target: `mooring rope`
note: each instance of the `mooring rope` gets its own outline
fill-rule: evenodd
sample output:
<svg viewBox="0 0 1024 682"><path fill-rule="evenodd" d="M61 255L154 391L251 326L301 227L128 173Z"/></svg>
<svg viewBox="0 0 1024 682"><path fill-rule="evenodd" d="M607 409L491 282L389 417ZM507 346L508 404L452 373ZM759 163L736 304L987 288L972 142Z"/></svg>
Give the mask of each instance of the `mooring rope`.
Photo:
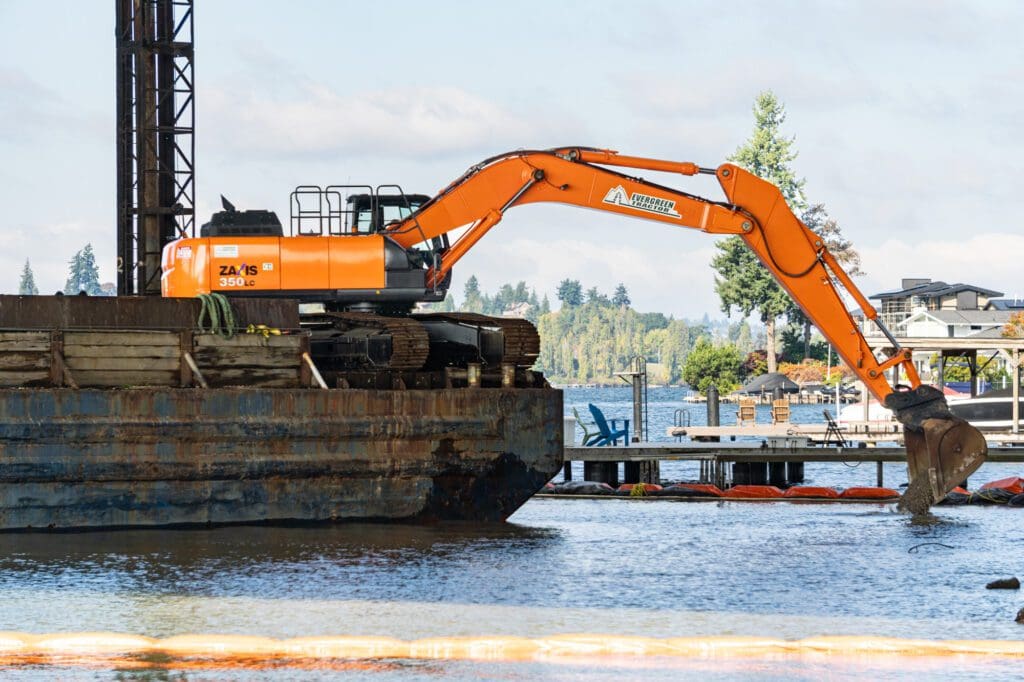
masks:
<svg viewBox="0 0 1024 682"><path fill-rule="evenodd" d="M229 301L225 296L216 292L196 295L201 303L201 307L196 324L200 332L208 332L220 335L227 339L232 338L235 333L235 318ZM210 326L208 330L204 327L204 322L207 317L210 321Z"/></svg>
<svg viewBox="0 0 1024 682"><path fill-rule="evenodd" d="M941 543L937 542L924 542L911 547L907 550L909 554L910 553L917 553L918 549L925 546L936 546L948 549L955 549L955 547Z"/></svg>

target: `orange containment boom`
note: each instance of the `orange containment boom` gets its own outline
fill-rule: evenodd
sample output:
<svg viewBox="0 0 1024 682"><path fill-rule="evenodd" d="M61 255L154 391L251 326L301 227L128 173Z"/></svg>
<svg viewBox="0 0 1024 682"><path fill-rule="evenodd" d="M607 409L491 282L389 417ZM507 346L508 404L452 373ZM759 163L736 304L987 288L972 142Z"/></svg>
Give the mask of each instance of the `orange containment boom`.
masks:
<svg viewBox="0 0 1024 682"><path fill-rule="evenodd" d="M750 636L708 636L665 638L604 634L566 634L531 638L511 636L439 637L409 641L377 636L314 636L285 639L238 635L182 635L160 639L128 634L97 632L41 634L2 632L0 636L0 666L120 667L140 669L174 669L197 663L223 668L300 667L320 668L338 660L359 661L402 659L553 662L578 663L582 656L590 663L607 662L620 665L622 658L690 659L795 656L931 656L1024 657L1024 641L984 640L941 640L905 639L871 636L821 636L795 640Z"/></svg>

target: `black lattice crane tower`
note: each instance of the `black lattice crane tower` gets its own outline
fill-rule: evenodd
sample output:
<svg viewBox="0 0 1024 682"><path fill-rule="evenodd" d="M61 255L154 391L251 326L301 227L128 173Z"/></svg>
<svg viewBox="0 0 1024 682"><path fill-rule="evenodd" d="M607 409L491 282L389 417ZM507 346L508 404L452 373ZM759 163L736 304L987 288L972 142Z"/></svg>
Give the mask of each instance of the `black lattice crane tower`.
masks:
<svg viewBox="0 0 1024 682"><path fill-rule="evenodd" d="M116 80L117 152L117 205L118 295L160 295L160 250L168 242L181 236L192 236L194 225L194 141L193 0L116 0L117 75Z"/></svg>

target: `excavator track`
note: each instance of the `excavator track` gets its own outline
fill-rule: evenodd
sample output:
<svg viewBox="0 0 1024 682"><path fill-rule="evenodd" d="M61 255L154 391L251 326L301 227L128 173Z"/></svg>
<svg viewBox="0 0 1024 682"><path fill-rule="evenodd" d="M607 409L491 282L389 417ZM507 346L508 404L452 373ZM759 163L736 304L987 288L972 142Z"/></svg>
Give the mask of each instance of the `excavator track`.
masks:
<svg viewBox="0 0 1024 682"><path fill-rule="evenodd" d="M528 320L517 318L494 317L476 313L460 312L450 312L448 313L431 313L414 315L415 319L427 319L442 320L450 322L499 328L504 336L504 350L502 362L513 363L517 366L527 368L532 367L540 353L540 337L535 326Z"/></svg>
<svg viewBox="0 0 1024 682"><path fill-rule="evenodd" d="M316 316L333 319L336 328L341 331L357 329L368 330L378 330L383 334L389 335L391 339L391 355L387 365L379 369L418 371L423 365L429 353L429 338L422 326L412 318L375 315L371 313L349 312L325 312Z"/></svg>

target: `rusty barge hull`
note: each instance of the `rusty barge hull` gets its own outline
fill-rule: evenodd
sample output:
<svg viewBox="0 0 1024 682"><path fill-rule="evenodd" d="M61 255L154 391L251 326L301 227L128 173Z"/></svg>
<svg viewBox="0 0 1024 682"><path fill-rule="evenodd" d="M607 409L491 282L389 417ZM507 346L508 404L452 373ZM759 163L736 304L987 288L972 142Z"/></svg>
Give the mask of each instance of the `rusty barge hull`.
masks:
<svg viewBox="0 0 1024 682"><path fill-rule="evenodd" d="M148 387L114 389L28 388L0 389L0 530L105 528L138 526L363 520L415 521L456 520L497 521L506 519L548 481L562 465L562 393L551 389L454 389L405 391L238 388L207 389Z"/></svg>

